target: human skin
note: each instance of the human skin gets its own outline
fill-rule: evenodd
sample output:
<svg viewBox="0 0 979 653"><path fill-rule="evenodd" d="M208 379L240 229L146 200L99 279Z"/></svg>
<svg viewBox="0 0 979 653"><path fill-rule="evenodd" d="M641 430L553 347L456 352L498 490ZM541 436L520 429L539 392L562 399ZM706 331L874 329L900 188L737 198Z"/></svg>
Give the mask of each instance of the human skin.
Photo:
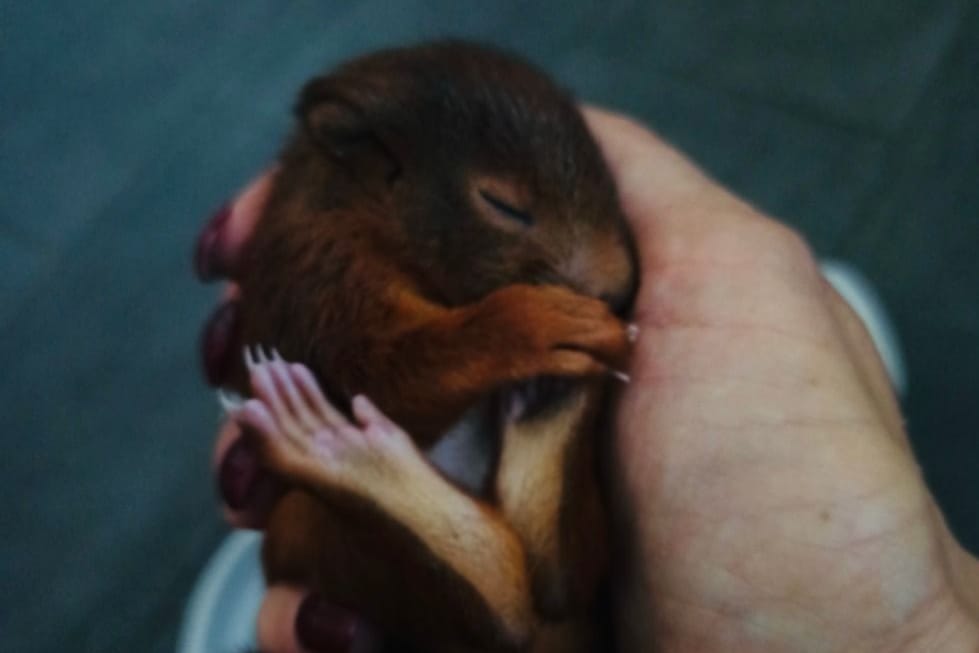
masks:
<svg viewBox="0 0 979 653"><path fill-rule="evenodd" d="M979 563L954 540L922 479L884 368L861 322L822 277L810 250L796 234L724 190L651 132L627 118L596 109L583 110L614 174L640 253L642 276L634 317L642 332L631 365L632 382L621 393L616 407L612 462L616 539L622 549L615 578L617 631L622 651L979 651ZM258 619L261 650L281 653L304 650L297 637L321 650L370 649L371 630L356 617L304 596L300 588L272 587ZM238 254L259 214L269 182L266 174L236 199L209 264L212 274L234 277ZM264 512L280 490L275 481L249 469L247 484L225 512L235 526L261 527ZM239 428L230 422L222 428L214 460L219 475L228 476L227 453L233 445L245 468L258 460L241 445Z"/></svg>

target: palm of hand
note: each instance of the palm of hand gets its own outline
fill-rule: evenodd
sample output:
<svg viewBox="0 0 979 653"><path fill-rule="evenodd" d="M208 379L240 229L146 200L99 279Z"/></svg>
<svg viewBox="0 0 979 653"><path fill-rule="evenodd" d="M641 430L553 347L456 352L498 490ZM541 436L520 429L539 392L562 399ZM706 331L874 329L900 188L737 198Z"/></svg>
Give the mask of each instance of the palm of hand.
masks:
<svg viewBox="0 0 979 653"><path fill-rule="evenodd" d="M667 650L879 650L900 645L910 623L926 630L959 607L949 600L944 562L946 534L913 460L887 380L866 333L821 276L811 255L797 237L718 189L689 167L674 177L659 195L647 181L619 174L625 208L636 220L644 274L635 317L643 333L635 353L631 384L618 405L616 452L623 539L630 553L622 584L620 627L626 650L645 650L651 641ZM643 167L626 150L608 153L611 163L635 172ZM660 156L673 156L659 144Z"/></svg>

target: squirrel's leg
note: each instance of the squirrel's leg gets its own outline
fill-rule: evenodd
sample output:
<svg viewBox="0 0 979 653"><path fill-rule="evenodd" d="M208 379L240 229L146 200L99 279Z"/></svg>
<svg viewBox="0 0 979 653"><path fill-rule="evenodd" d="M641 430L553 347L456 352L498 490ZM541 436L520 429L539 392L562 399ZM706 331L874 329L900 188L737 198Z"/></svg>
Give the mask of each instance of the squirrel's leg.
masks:
<svg viewBox="0 0 979 653"><path fill-rule="evenodd" d="M502 513L521 538L527 553L536 611L546 619L555 621L570 617L592 608L598 584L606 568L607 550L605 512L598 486L596 456L598 441L595 433L605 386L601 381L583 382L557 405L526 419L506 422L496 485Z"/></svg>
<svg viewBox="0 0 979 653"><path fill-rule="evenodd" d="M249 362L254 397L232 413L256 442L271 470L319 497L337 513L354 522L350 527L352 535L326 534L327 524L308 524L293 530L272 544L280 549L266 552L266 562L276 567L275 556L321 560L315 579L328 597L379 621L379 625L426 640L451 641L482 650L515 649L525 646L532 636L535 623L524 553L519 539L492 508L483 505L448 482L425 459L405 432L361 396L353 402L354 421L349 421L326 400L308 369L265 356ZM323 559L324 551L343 549L328 541L349 538L347 544L367 543L361 559L373 565L349 563L364 573L358 580L330 577L342 559ZM291 500L301 515L308 515L301 493ZM328 537L320 541L321 551L304 550L316 535ZM348 548L344 556L357 558L359 553ZM271 524L270 537L276 537L276 523Z"/></svg>

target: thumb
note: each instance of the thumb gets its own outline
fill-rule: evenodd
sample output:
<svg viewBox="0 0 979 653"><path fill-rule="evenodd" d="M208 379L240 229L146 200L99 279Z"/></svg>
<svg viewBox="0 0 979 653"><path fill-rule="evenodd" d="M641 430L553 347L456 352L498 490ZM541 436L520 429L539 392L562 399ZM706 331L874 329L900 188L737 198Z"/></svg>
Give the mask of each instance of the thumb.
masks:
<svg viewBox="0 0 979 653"><path fill-rule="evenodd" d="M788 231L785 227L766 217L713 180L686 157L653 132L629 117L594 107L583 107L582 112L585 120L596 139L616 182L622 207L632 225L643 259L662 259L673 260L678 252L694 253L735 236L738 241L745 232Z"/></svg>

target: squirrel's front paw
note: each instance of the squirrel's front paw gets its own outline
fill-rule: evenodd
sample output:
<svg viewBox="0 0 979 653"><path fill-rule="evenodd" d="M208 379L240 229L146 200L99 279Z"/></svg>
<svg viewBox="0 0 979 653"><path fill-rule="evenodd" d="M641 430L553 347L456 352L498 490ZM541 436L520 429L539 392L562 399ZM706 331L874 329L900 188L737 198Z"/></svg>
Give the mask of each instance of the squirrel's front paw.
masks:
<svg viewBox="0 0 979 653"><path fill-rule="evenodd" d="M624 373L632 346L638 334L637 327L622 322L602 300L578 294L561 286L539 286L515 285L502 289L489 298L490 307L505 324L502 328L513 337L506 352L516 375L523 378L544 375L581 377L612 374L624 380L629 379Z"/></svg>
<svg viewBox="0 0 979 653"><path fill-rule="evenodd" d="M304 484L360 493L369 492L381 482L397 478L400 470L420 456L407 434L378 410L365 396L355 397L352 406L356 424L352 422L327 400L310 370L303 365L284 361L274 349L269 356L259 347L253 352L246 348L245 359L254 396L230 412L231 416L257 439L264 460L273 471L291 480Z"/></svg>

